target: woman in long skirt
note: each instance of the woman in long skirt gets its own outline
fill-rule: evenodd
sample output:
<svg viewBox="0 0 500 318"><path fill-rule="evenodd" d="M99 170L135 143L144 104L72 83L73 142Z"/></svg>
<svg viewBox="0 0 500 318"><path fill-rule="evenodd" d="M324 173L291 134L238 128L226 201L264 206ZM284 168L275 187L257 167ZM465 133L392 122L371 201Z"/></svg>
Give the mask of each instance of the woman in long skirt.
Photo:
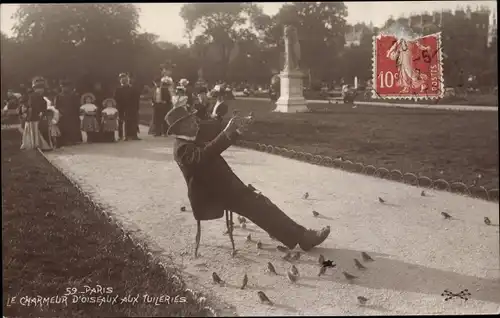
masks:
<svg viewBox="0 0 500 318"><path fill-rule="evenodd" d="M47 103L43 96L45 88L45 81L41 79L36 79L33 83L34 92L29 96L28 107L28 112L22 138L22 142L21 149L26 150L35 149L48 150L52 149L48 141L44 139L39 129L39 124L42 117L47 109Z"/></svg>

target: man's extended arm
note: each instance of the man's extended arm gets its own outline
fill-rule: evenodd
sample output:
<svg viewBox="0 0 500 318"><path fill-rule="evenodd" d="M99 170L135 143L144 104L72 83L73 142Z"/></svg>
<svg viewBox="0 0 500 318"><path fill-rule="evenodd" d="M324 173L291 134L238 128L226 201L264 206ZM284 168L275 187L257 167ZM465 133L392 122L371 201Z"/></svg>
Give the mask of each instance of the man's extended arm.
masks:
<svg viewBox="0 0 500 318"><path fill-rule="evenodd" d="M180 147L177 151L177 155L178 159L182 165L187 166L200 165L206 162L219 155L233 144L233 142L241 135L236 132L229 133L226 131L222 131L211 141L204 146L200 146L193 143L186 144Z"/></svg>

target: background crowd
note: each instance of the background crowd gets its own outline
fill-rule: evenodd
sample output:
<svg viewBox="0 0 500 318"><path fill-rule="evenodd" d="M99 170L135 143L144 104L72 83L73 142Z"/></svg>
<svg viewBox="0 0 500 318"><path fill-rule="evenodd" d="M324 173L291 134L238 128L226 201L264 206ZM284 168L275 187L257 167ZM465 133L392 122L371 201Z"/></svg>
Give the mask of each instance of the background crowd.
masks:
<svg viewBox="0 0 500 318"><path fill-rule="evenodd" d="M215 85L210 91L203 82L193 86L185 77L176 82L171 78L173 65L164 63L161 67L161 75L153 80L151 90L148 86L140 87L132 82L130 74L120 73L118 77L119 85L112 91L102 89L101 83L95 83L92 90L84 93L78 92L72 80L60 80L58 88L50 87L48 81L38 76L33 79L29 89L23 85L19 91L9 90L3 111L4 116L13 111L19 118L23 132L22 149L38 149L46 150L83 143L82 131L84 132L88 143L103 142L116 142L116 132L118 132L118 141L139 140L139 106L145 97L154 109L148 133L157 137L166 135L168 128L165 117L169 110L179 107L196 109L199 119L213 119L220 123L228 110L225 100L232 97L232 90L223 83Z"/></svg>

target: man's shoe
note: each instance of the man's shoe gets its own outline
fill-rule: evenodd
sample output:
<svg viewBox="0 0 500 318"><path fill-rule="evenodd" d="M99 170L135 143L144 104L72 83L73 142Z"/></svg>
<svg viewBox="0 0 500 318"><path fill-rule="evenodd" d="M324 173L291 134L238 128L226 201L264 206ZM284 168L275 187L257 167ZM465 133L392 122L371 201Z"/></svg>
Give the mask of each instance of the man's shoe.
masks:
<svg viewBox="0 0 500 318"><path fill-rule="evenodd" d="M299 242L299 245L302 250L307 251L311 250L314 247L324 242L329 235L330 233L330 226L326 226L326 227L318 231L314 230L306 230L302 238Z"/></svg>

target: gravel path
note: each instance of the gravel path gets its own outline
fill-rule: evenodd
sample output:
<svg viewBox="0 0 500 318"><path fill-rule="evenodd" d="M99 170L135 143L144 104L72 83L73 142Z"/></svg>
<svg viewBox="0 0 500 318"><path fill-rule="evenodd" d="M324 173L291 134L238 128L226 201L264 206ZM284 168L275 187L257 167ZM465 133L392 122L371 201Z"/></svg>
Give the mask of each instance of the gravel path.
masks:
<svg viewBox="0 0 500 318"><path fill-rule="evenodd" d="M223 219L202 223L201 256L197 261L192 256L196 225L188 203L185 183L172 155L172 139L146 136L147 127L141 126L141 141L87 145L65 148L47 154L48 158L89 192L97 201L109 205L118 220L126 227L140 229L136 234L151 242L151 246L164 252L164 257L171 257L184 271L189 283L213 294L221 301L232 305L231 313L241 315L358 315L459 314L500 313L499 228L498 204L438 191L429 191L429 196L420 197L420 189L402 184L304 163L272 155L234 147L227 150L223 155L242 180L252 184L268 196L294 219L311 229L331 224L332 236L320 247L304 255L296 264L301 274L298 284L292 285L284 276L290 264L281 259L281 255L274 247L278 244L252 223L245 229L235 228L235 239L239 255L231 259L229 237L222 235L226 225ZM338 264L335 270L328 270L325 277L318 277L317 257L321 253ZM473 296L467 302L456 298L446 302L441 294L445 288L457 293L467 287ZM360 271L354 267L353 258L360 258L360 251L367 251L376 261L366 264L368 270ZM272 307L259 303L256 293L259 289L263 291L276 303ZM211 274L214 270L229 284L225 287L211 285ZM254 245L244 242L248 234L265 245L258 253ZM269 260L276 266L278 277L264 272ZM342 269L360 277L350 284L342 275ZM247 290L239 290L244 273L250 278ZM370 299L366 306L359 306L355 298L361 295ZM441 210L449 212L456 219L444 220L440 215ZM496 226L485 226L483 216L488 216ZM310 198L305 200L300 197L308 190ZM322 214L317 218L312 216L312 209ZM378 203L379 196L387 200L386 204ZM180 212L180 206L187 206L187 212Z"/></svg>

